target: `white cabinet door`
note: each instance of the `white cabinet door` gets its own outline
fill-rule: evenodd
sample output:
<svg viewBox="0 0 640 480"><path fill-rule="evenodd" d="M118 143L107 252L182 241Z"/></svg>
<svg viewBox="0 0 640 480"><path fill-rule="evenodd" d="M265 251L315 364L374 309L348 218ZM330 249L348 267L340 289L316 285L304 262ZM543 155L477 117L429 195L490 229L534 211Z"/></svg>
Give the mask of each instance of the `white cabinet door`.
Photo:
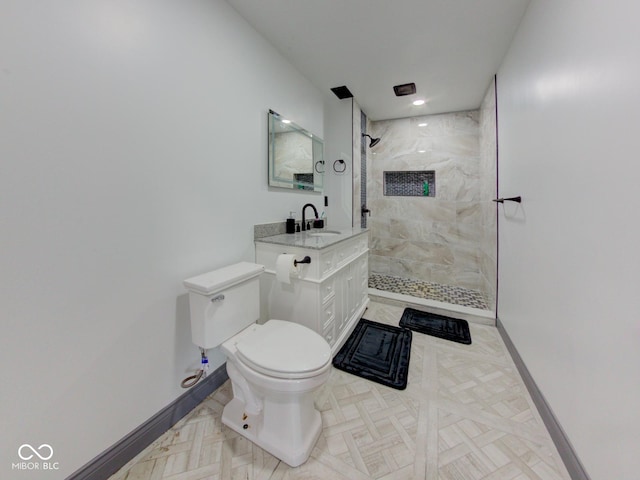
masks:
<svg viewBox="0 0 640 480"><path fill-rule="evenodd" d="M329 248L320 250L295 247L286 247L286 251L301 258L308 254L312 260L311 264L303 266L297 278L292 276L290 285L278 281L275 274L277 259L284 249L281 245L257 243L256 252L257 262L265 264L266 274L261 281L261 296L267 307L261 317L265 321L271 318L291 321L307 326L322 335L332 347L338 348L338 342L342 343L349 330L353 328L367 301L368 282L368 267L367 263L368 239L365 233Z"/></svg>
<svg viewBox="0 0 640 480"><path fill-rule="evenodd" d="M347 282L346 280L349 268L345 268L336 274L336 331L338 335L341 333L349 317L349 310L347 288Z"/></svg>

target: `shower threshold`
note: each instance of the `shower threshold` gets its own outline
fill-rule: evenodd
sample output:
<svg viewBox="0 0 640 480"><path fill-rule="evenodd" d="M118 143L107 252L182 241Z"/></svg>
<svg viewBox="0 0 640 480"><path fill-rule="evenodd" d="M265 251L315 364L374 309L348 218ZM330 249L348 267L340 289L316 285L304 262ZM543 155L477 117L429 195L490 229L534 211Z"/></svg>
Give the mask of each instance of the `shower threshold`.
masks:
<svg viewBox="0 0 640 480"><path fill-rule="evenodd" d="M374 300L386 303L412 305L423 310L464 319L476 323L495 325L495 312L489 309L488 303L481 293L473 290L453 286L407 279L400 277L372 273L369 277L369 296Z"/></svg>

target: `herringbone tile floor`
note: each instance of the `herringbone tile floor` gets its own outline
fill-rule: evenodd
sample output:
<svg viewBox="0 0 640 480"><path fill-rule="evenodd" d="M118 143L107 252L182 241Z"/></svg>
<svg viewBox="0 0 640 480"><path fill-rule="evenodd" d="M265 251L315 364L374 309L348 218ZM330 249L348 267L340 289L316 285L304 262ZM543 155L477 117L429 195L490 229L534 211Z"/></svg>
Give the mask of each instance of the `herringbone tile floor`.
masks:
<svg viewBox="0 0 640 480"><path fill-rule="evenodd" d="M116 474L110 480L182 480L215 479L289 480L300 479L336 480L383 479L474 480L570 480L567 472L495 327L470 324L473 343L469 345L458 344L413 332L408 388L400 392L334 369L328 383L318 394L316 403L323 415L323 432L308 461L298 468L291 468L221 424L222 409L232 396L229 381ZM403 308L372 302L364 317L371 320L397 325Z"/></svg>

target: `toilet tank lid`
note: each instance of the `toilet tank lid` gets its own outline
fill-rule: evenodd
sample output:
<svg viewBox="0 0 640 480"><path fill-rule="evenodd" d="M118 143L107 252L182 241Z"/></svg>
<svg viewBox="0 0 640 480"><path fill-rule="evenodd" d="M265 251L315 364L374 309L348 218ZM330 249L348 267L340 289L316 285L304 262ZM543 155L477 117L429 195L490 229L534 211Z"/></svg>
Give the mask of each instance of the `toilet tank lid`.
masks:
<svg viewBox="0 0 640 480"><path fill-rule="evenodd" d="M210 295L256 276L264 271L264 266L249 262L240 262L210 272L186 279L183 283L188 290L205 295Z"/></svg>

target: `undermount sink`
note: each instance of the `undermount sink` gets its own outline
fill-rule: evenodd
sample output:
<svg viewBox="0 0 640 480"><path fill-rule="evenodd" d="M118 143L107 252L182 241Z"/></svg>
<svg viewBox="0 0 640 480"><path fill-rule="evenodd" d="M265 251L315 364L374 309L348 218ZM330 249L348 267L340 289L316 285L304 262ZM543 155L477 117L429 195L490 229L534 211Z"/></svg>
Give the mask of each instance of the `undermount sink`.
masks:
<svg viewBox="0 0 640 480"><path fill-rule="evenodd" d="M336 231L321 231L323 232L319 232L309 233L309 236L319 237L332 236L338 235L342 232Z"/></svg>

